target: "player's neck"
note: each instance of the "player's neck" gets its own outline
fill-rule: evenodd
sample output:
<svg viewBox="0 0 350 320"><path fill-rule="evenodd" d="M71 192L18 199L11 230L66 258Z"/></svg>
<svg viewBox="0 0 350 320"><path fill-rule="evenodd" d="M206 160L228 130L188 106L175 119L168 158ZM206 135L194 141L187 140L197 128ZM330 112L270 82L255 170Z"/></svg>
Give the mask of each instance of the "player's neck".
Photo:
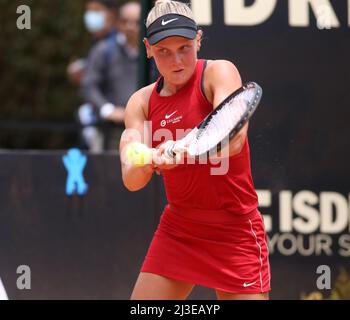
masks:
<svg viewBox="0 0 350 320"><path fill-rule="evenodd" d="M167 83L165 79L163 87L161 91L161 95L164 96L170 96L175 94L181 90L186 84L186 83L180 85L170 84L172 83Z"/></svg>

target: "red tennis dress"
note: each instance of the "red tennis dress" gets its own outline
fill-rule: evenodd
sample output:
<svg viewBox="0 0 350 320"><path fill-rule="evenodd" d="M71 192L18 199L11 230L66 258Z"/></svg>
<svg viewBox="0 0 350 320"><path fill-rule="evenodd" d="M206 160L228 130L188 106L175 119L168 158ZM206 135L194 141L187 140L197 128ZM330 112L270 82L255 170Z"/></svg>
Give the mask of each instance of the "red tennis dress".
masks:
<svg viewBox="0 0 350 320"><path fill-rule="evenodd" d="M262 293L270 290L270 272L268 254L267 239L261 214L257 209L258 201L251 175L249 144L246 139L242 152L219 163L199 163L199 160L179 165L172 170L162 170L168 203L164 210L140 272L147 272L232 293ZM158 80L150 98L148 119L152 124L152 141L154 147L169 139L178 140L184 136L185 130L194 128L213 108L202 93L202 78L206 63L204 60L198 60L194 74L185 86L174 95L164 97L159 94L162 84L162 77Z"/></svg>

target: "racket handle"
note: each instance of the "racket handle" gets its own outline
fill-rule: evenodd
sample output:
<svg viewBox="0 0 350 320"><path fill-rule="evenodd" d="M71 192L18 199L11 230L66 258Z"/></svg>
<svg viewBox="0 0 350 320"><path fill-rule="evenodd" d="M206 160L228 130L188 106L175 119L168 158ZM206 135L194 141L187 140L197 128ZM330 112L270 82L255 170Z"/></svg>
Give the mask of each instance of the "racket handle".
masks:
<svg viewBox="0 0 350 320"><path fill-rule="evenodd" d="M175 158L176 157L176 153L172 151L174 150L173 149L175 145L176 144L173 144L167 148L166 149L164 153L165 153L167 157L171 158Z"/></svg>

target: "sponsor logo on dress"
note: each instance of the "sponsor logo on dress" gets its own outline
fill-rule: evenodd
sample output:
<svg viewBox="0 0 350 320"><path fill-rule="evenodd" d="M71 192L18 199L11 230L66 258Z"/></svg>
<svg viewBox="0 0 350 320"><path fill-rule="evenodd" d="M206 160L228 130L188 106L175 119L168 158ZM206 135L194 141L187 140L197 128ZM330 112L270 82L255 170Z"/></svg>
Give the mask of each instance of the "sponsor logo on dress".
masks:
<svg viewBox="0 0 350 320"><path fill-rule="evenodd" d="M243 287L246 287L244 288L249 287L255 284L257 281L254 282L250 283L248 283L244 282L243 285Z"/></svg>
<svg viewBox="0 0 350 320"><path fill-rule="evenodd" d="M177 123L181 121L182 119L182 115L178 116L174 118L171 118L179 111L177 110L169 114L167 114L165 115L165 119L161 120L160 125L161 127L165 127L168 124L173 123Z"/></svg>
<svg viewBox="0 0 350 320"><path fill-rule="evenodd" d="M177 112L177 110L175 111L169 115L165 115L165 119L169 119L170 118Z"/></svg>

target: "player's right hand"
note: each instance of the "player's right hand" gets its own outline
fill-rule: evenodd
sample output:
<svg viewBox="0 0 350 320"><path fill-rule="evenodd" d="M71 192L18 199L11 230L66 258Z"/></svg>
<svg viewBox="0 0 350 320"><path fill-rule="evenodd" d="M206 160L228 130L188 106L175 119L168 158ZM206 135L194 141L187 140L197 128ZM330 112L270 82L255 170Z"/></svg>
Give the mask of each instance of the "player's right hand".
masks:
<svg viewBox="0 0 350 320"><path fill-rule="evenodd" d="M168 170L173 168L177 166L178 165L175 160L165 156L164 151L165 147L163 143L161 146L155 149L153 149L152 159L152 163L158 175L160 170Z"/></svg>

